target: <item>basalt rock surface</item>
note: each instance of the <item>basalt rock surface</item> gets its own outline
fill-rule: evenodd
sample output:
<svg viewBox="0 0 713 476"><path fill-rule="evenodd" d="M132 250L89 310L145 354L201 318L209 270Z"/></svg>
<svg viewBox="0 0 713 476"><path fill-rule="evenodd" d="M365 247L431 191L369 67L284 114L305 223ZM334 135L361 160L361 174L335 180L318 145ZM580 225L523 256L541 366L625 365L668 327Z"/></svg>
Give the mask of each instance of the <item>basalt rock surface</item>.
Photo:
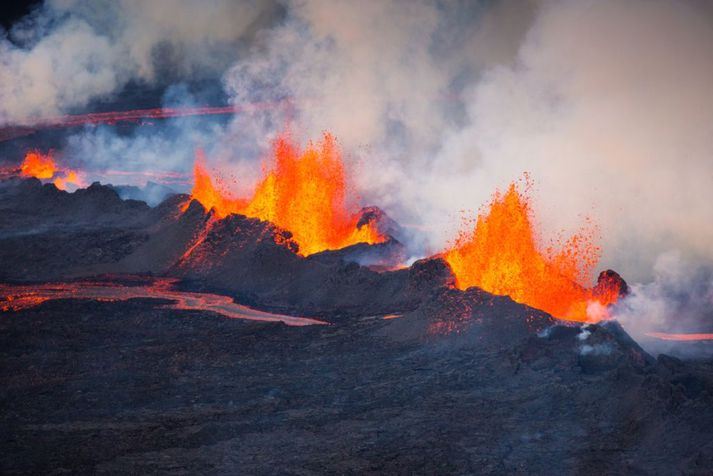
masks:
<svg viewBox="0 0 713 476"><path fill-rule="evenodd" d="M0 403L0 470L4 474L90 473L95 474L564 474L709 474L713 459L713 362L687 362L669 357L651 358L615 325L571 326L505 298L471 290L469 297L445 290L418 309L387 321L377 317L354 318L332 326L295 327L228 319L208 313L165 310L154 299L111 303L71 300L53 301L0 318ZM458 330L443 333L442 320L457 314Z"/></svg>
<svg viewBox="0 0 713 476"><path fill-rule="evenodd" d="M351 315L384 314L414 310L432 291L452 283L452 276L444 263L437 265L439 272L422 274L429 264L385 272L403 259L403 246L394 236L377 245L358 244L343 249L318 253L305 258L297 254L298 248L290 233L268 222L239 215L219 219L185 195L174 195L153 209L136 200L122 200L113 187L96 184L72 193L57 190L52 184L43 185L36 179L24 180L14 179L0 183L0 263L0 281L48 281L117 273L163 275L184 278L196 289L211 289L232 295L241 302L267 309L337 318ZM373 222L383 230L399 231L397 225L376 207L363 209L361 223Z"/></svg>

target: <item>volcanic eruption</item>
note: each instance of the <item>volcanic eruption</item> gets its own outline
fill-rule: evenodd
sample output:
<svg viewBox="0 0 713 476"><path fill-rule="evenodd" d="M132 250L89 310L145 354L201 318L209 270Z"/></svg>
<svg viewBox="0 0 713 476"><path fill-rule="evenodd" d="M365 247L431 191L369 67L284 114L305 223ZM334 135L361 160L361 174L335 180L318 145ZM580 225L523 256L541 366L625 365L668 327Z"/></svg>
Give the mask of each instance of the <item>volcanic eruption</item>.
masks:
<svg viewBox="0 0 713 476"><path fill-rule="evenodd" d="M254 0L34 0L0 8L0 426L0 473L18 474L709 474L713 465L713 290L711 199L713 9L696 0L525 2Z"/></svg>

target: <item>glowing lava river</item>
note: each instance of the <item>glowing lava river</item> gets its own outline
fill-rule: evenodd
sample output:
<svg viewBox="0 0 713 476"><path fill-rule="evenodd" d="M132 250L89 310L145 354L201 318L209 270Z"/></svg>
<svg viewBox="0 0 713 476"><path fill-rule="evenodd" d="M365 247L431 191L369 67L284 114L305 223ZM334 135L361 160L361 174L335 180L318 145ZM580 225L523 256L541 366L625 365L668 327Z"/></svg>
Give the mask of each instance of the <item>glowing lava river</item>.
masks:
<svg viewBox="0 0 713 476"><path fill-rule="evenodd" d="M282 322L290 326L323 325L328 323L315 319L268 313L237 304L228 296L206 293L188 292L172 289L179 280L171 278L157 278L148 284L130 285L100 281L83 281L63 283L53 283L26 285L16 285L0 284L0 311L5 312L17 311L34 307L51 300L66 299L87 299L108 302L124 301L130 299L142 298L171 300L171 304L165 306L171 309L204 311L213 312L229 318L273 322Z"/></svg>
<svg viewBox="0 0 713 476"><path fill-rule="evenodd" d="M647 336L663 340L676 341L684 341L688 342L701 341L713 341L713 333L675 333L653 332L646 333Z"/></svg>

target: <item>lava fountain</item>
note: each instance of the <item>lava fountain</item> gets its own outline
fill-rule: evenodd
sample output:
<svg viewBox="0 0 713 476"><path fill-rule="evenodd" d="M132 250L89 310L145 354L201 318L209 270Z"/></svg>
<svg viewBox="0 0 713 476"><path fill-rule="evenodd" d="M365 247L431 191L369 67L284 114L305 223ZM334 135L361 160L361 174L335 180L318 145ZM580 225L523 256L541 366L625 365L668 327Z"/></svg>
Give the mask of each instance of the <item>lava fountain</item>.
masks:
<svg viewBox="0 0 713 476"><path fill-rule="evenodd" d="M50 154L44 155L36 151L32 151L27 153L20 167L21 175L29 177L34 177L40 179L51 179L57 171L57 168Z"/></svg>
<svg viewBox="0 0 713 476"><path fill-rule="evenodd" d="M600 252L594 241L594 230L582 229L561 244L553 244L541 250L538 245L534 228L529 194L530 182L526 178L525 193L521 192L513 182L504 193L496 192L488 208L479 214L476 220L467 220L451 247L444 252L443 256L454 272L457 288L464 289L475 286L494 294L510 296L513 300L547 312L557 318L583 322L592 322L608 318L606 306L617 301L621 290L600 286L589 288L582 284L589 278L599 260Z"/></svg>
<svg viewBox="0 0 713 476"><path fill-rule="evenodd" d="M54 179L53 182L58 189L65 190L69 184L80 186L81 182L77 172L73 170L60 167L54 160L51 154L42 154L37 151L28 151L20 167L20 175L28 177L34 177L41 180L49 180Z"/></svg>
<svg viewBox="0 0 713 476"><path fill-rule="evenodd" d="M306 256L323 250L338 249L358 243L380 243L385 239L371 222L357 227L359 219L356 196L352 189L335 139L327 133L319 144L310 144L301 153L286 135L280 138L274 144L271 160L263 164L263 176L249 198L235 198L228 193L215 187L200 154L196 161L194 171L194 185L190 196L199 202L207 209L213 209L218 219L234 213L269 221L292 233L292 239L299 245L299 254Z"/></svg>

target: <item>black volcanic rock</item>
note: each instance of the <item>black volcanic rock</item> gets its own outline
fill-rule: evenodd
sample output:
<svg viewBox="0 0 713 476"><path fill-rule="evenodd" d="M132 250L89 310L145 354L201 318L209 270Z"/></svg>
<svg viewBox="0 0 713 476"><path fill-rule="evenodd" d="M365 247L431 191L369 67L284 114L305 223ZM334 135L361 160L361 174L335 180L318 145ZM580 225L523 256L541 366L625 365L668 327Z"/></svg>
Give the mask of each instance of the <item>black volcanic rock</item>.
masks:
<svg viewBox="0 0 713 476"><path fill-rule="evenodd" d="M580 342L578 364L584 373L592 374L613 369L625 364L638 368L643 368L653 363L653 359L634 341L624 331L618 323L614 322L604 323L597 325L582 326L582 332L577 336Z"/></svg>
<svg viewBox="0 0 713 476"><path fill-rule="evenodd" d="M390 236L399 241L403 241L404 237L404 233L403 230L397 222L392 219L382 210L378 207L374 206L370 206L362 208L359 215L359 219L356 226L359 228L368 224L372 224L383 236Z"/></svg>
<svg viewBox="0 0 713 476"><path fill-rule="evenodd" d="M206 284L209 288L233 294L242 302L284 312L334 316L343 315L386 314L415 308L428 293L424 291L425 285L419 281L415 288L408 269L380 273L349 261L341 252L326 252L303 258L294 253L295 247L288 233L267 222L238 215L231 215L207 225L204 235L188 255L182 259L170 270L170 274ZM444 285L443 280L431 279L429 283L435 287Z"/></svg>
<svg viewBox="0 0 713 476"><path fill-rule="evenodd" d="M72 193L59 190L52 184L42 184L38 179L14 179L0 182L0 234L21 234L52 226L68 227L75 226L91 227L112 226L130 227L143 225L142 221L150 209L144 202L132 200L122 200L114 190L110 187L95 183L84 189L79 189Z"/></svg>
<svg viewBox="0 0 713 476"><path fill-rule="evenodd" d="M147 227L151 210L145 203L131 200L122 200L111 188L95 183L85 189L80 189L72 193L59 190L52 184L43 184L37 179L14 179L0 182L0 280L39 280L58 279L90 274L95 266L104 263L115 263L134 252L150 236Z"/></svg>
<svg viewBox="0 0 713 476"><path fill-rule="evenodd" d="M167 310L149 300L109 303L69 300L51 302L0 318L0 400L0 465L4 474L115 473L340 474L706 474L713 463L710 429L713 423L713 365L661 357L653 361L628 341L619 329L609 326L563 326L543 313L473 288L465 293L445 289L419 309L392 320L352 319L338 325L289 328L283 325L227 319L208 313ZM464 312L459 331L443 333L431 325L438 309ZM582 358L584 345L608 344L616 360L599 362Z"/></svg>
<svg viewBox="0 0 713 476"><path fill-rule="evenodd" d="M431 289L435 287L455 287L455 278L450 267L444 259L438 257L436 258L427 258L416 261L409 269L409 281L415 288L420 290Z"/></svg>
<svg viewBox="0 0 713 476"><path fill-rule="evenodd" d="M307 259L330 265L341 262L346 263L352 262L369 268L378 271L382 270L385 271L397 268L405 261L406 257L405 247L398 241L389 236L385 242L373 244L361 243L354 244L338 250L326 250L309 256Z"/></svg>
<svg viewBox="0 0 713 476"><path fill-rule="evenodd" d="M195 242L205 228L212 215L206 214L203 208L195 202L190 202L189 206L184 211L184 207L189 197L185 195L174 195L155 208L150 210L147 220L152 224L145 228L147 239L130 254L118 261L105 263L84 270L82 274L87 275L109 273L142 273L163 274L173 266Z"/></svg>
<svg viewBox="0 0 713 476"><path fill-rule="evenodd" d="M595 296L610 294L618 295L618 297L624 297L629 294L629 287L625 280L616 272L612 270L605 270L600 273L598 277L597 282L593 290Z"/></svg>
<svg viewBox="0 0 713 476"><path fill-rule="evenodd" d="M8 184L4 189L7 199L0 210L0 221L8 223L5 234L0 234L0 259L7 264L0 272L0 280L49 280L109 273L148 273L170 275L190 280L199 286L228 293L245 303L288 312L338 316L393 313L414 309L436 288L449 285L442 264L427 272L428 266L379 273L355 262L370 258L385 263L402 255L402 246L395 240L372 246L363 244L336 251L321 253L306 258L296 255L297 247L288 231L257 219L234 214L219 220L194 200L186 206L187 196L177 194L155 208L130 200L122 201L112 188L97 184L70 194L32 180ZM22 220L28 203L40 212L29 217L21 227L22 235L11 224Z"/></svg>

